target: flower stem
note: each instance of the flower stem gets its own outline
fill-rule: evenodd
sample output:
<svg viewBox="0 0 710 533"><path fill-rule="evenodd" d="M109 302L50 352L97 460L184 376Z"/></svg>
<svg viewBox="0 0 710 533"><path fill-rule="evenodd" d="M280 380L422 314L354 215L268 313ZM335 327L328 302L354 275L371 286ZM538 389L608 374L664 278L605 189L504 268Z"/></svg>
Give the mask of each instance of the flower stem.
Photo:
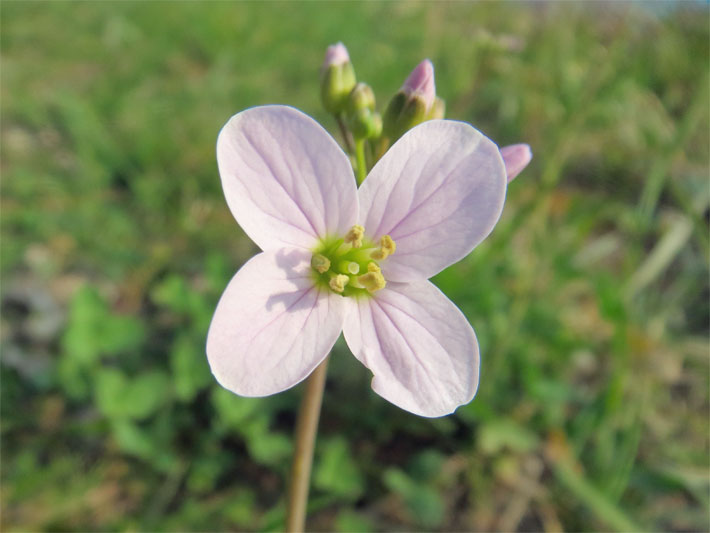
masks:
<svg viewBox="0 0 710 533"><path fill-rule="evenodd" d="M367 173L367 169L365 157L365 139L356 139L355 142L356 169L357 181L357 185L360 186L363 182L366 177Z"/></svg>
<svg viewBox="0 0 710 533"><path fill-rule="evenodd" d="M327 370L328 358L326 358L313 372L306 380L304 393L301 403L296 423L295 444L287 505L286 532L291 533L301 533L305 530L306 510L314 448Z"/></svg>
<svg viewBox="0 0 710 533"><path fill-rule="evenodd" d="M335 115L336 121L340 130L346 150L349 154L353 154L352 137L349 131L346 124L342 113Z"/></svg>

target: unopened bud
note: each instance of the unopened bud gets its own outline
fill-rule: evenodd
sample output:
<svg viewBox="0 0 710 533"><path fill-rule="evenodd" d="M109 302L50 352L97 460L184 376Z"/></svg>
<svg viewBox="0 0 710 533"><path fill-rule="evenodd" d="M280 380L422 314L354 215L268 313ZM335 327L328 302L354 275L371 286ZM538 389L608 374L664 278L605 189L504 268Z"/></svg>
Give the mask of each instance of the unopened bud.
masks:
<svg viewBox="0 0 710 533"><path fill-rule="evenodd" d="M383 117L384 127L384 133L393 142L408 130L427 119L435 103L435 94L434 71L432 63L428 60L423 60L411 73L401 88L388 105Z"/></svg>
<svg viewBox="0 0 710 533"><path fill-rule="evenodd" d="M408 97L413 97L415 94L423 99L427 109L431 108L434 102L436 94L434 76L434 70L433 65L430 60L426 59L418 64L405 81L401 89Z"/></svg>
<svg viewBox="0 0 710 533"><path fill-rule="evenodd" d="M350 61L349 55L347 50L341 41L335 44L327 47L324 62L324 67L328 67L334 65L342 64Z"/></svg>
<svg viewBox="0 0 710 533"><path fill-rule="evenodd" d="M445 108L446 108L444 100L439 97L436 97L432 106L425 120L439 119L443 119L445 115Z"/></svg>
<svg viewBox="0 0 710 533"><path fill-rule="evenodd" d="M338 43L327 48L324 62L321 71L321 99L324 107L329 113L337 114L344 111L348 96L352 90L356 83L355 73L346 48L342 43Z"/></svg>
<svg viewBox="0 0 710 533"><path fill-rule="evenodd" d="M381 136L383 128L383 122L382 117L380 113L374 112L372 115L373 129L371 134L369 137L373 139L379 138Z"/></svg>
<svg viewBox="0 0 710 533"><path fill-rule="evenodd" d="M382 118L378 113L374 112L367 108L364 108L357 111L353 114L349 116L348 122L353 135L357 139L375 138L379 137L382 131Z"/></svg>
<svg viewBox="0 0 710 533"><path fill-rule="evenodd" d="M427 108L424 101L419 97L408 98L403 92L398 92L390 102L384 113L383 120L383 132L393 143L407 131L423 121L426 117Z"/></svg>
<svg viewBox="0 0 710 533"><path fill-rule="evenodd" d="M375 98L374 93L371 87L365 83L360 82L357 83L348 96L347 109L349 113L354 114L358 111L364 109L374 110L375 106Z"/></svg>
<svg viewBox="0 0 710 533"><path fill-rule="evenodd" d="M532 158L532 153L529 145L525 144L516 144L501 148L500 152L503 159L506 171L508 182L512 181L530 162Z"/></svg>

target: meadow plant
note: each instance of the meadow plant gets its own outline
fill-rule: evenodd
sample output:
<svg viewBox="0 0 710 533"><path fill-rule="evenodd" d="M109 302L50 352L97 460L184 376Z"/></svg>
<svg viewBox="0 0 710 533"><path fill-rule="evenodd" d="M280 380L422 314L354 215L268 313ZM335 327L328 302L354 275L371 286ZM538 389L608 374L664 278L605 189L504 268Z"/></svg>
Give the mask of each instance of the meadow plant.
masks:
<svg viewBox="0 0 710 533"><path fill-rule="evenodd" d="M369 85L358 82L345 45L338 43L328 48L321 72L321 97L324 108L335 117L343 137L344 151L323 127L302 112L284 105L257 106L235 114L218 134L217 157L226 202L240 226L262 251L247 262L230 281L217 306L207 337L207 355L212 372L222 386L238 395L256 397L278 393L309 378L299 415L286 529L303 531L312 457L328 356L341 332L354 356L373 373L372 389L383 398L412 413L428 417L444 416L472 400L479 382L479 351L475 333L462 312L428 279L466 256L490 233L501 215L508 183L531 161L531 149L523 144L501 148L468 123L443 119L445 104L436 95L433 64L427 59L418 64L392 99L382 117L376 112L375 93Z"/></svg>

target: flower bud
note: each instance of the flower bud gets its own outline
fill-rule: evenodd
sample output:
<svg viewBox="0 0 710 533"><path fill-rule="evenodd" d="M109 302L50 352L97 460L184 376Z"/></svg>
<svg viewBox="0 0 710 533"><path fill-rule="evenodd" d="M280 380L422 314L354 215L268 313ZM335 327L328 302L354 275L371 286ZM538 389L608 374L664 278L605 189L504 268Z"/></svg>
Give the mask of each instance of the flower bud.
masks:
<svg viewBox="0 0 710 533"><path fill-rule="evenodd" d="M372 113L372 131L369 137L373 139L377 139L381 136L383 128L383 123L382 116L377 112Z"/></svg>
<svg viewBox="0 0 710 533"><path fill-rule="evenodd" d="M435 102L435 94L434 71L432 63L428 59L422 61L410 74L398 92L389 103L384 115L384 133L393 142L408 130L427 119L430 112Z"/></svg>
<svg viewBox="0 0 710 533"><path fill-rule="evenodd" d="M375 138L379 137L382 131L382 119L379 113L374 112L367 108L357 110L354 114L349 115L349 125L353 135L357 139Z"/></svg>
<svg viewBox="0 0 710 533"><path fill-rule="evenodd" d="M436 96L433 65L430 60L426 59L418 64L405 81L401 89L407 96L411 98L416 96L423 99L427 110L431 107L434 102Z"/></svg>
<svg viewBox="0 0 710 533"><path fill-rule="evenodd" d="M383 120L383 132L393 143L407 131L424 120L426 116L426 107L424 102L419 98L407 99L407 96L402 92L398 92L390 102L384 113Z"/></svg>
<svg viewBox="0 0 710 533"><path fill-rule="evenodd" d="M346 48L341 42L327 48L324 62L321 71L321 99L324 107L329 113L338 114L344 110L349 95L356 83L355 73Z"/></svg>
<svg viewBox="0 0 710 533"><path fill-rule="evenodd" d="M371 87L365 83L359 82L355 86L350 93L347 102L347 109L348 113L353 114L360 110L365 109L374 110L375 106L375 98L374 93Z"/></svg>
<svg viewBox="0 0 710 533"><path fill-rule="evenodd" d="M427 115L426 120L439 119L443 119L445 115L445 108L446 108L444 100L439 97L436 97L432 106Z"/></svg>
<svg viewBox="0 0 710 533"><path fill-rule="evenodd" d="M532 158L532 153L529 145L525 144L516 144L501 148L500 152L503 159L507 175L508 182L512 181L530 162Z"/></svg>

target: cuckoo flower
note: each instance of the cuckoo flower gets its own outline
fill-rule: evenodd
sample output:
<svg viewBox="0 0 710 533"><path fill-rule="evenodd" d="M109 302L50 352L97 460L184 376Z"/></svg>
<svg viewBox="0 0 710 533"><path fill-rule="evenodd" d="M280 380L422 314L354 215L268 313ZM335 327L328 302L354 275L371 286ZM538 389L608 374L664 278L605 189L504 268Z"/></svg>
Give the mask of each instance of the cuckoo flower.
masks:
<svg viewBox="0 0 710 533"><path fill-rule="evenodd" d="M241 227L262 250L235 273L219 302L208 333L207 353L212 372L223 387L243 396L262 396L277 393L302 381L328 354L342 330L353 355L375 374L371 385L377 394L411 413L432 417L445 415L472 399L478 384L479 353L475 334L462 312L427 279L465 256L491 232L502 211L507 185L505 165L496 145L467 123L444 120L427 121L406 133L379 161L358 190L348 158L323 127L296 109L282 105L251 108L232 117L222 130L217 143L217 157L226 201Z"/></svg>

